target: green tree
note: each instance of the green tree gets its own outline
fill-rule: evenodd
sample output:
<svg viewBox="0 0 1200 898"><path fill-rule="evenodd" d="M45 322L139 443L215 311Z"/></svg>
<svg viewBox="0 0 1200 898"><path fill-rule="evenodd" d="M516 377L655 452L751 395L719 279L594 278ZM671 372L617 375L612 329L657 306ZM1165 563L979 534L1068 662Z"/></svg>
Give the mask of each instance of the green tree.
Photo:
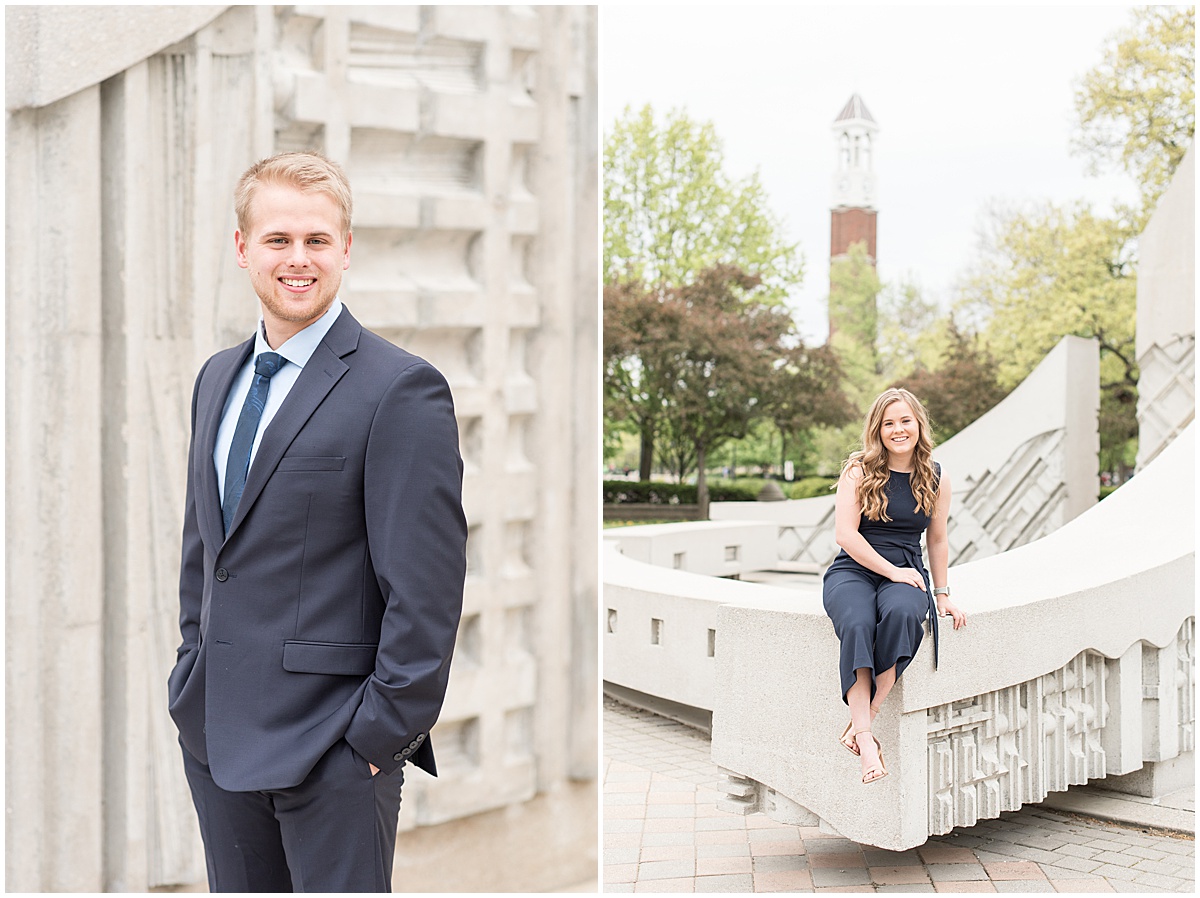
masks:
<svg viewBox="0 0 1200 898"><path fill-rule="evenodd" d="M1079 123L1071 147L1086 159L1093 174L1115 163L1132 176L1141 189L1144 215L1149 214L1193 140L1195 112L1194 79L1195 45L1194 7L1152 6L1132 9L1132 24L1108 38L1101 63L1082 77L1076 86L1075 105Z"/></svg>
<svg viewBox="0 0 1200 898"><path fill-rule="evenodd" d="M626 284L645 285L634 289L659 290L693 283L700 272L721 264L734 265L757 280L756 301L777 304L802 281L803 265L797 246L784 240L781 224L770 209L757 173L739 181L726 174L721 143L712 124L693 121L682 111L671 111L659 120L648 105L637 111L627 108L605 139L603 261L606 290ZM661 384L656 380L658 369L640 370L640 362L626 359L623 371L610 370L611 382L625 381L616 391L627 399L640 391L643 395L632 403L616 399L605 406L634 420L640 432L642 478L648 478L653 465L655 441L662 427ZM604 327L606 348L610 326L627 333L626 321L611 322L606 298Z"/></svg>
<svg viewBox="0 0 1200 898"><path fill-rule="evenodd" d="M1127 455L1126 444L1137 432L1135 413L1137 380L1135 329L1136 282L1133 260L1136 232L1132 221L1096 216L1086 204L1063 207L1045 205L1030 211L992 210L989 232L983 238L980 257L961 284L960 309L979 324L984 348L997 362L997 383L1007 391L1027 376L1064 334L1097 338L1101 355L1101 451L1110 459Z"/></svg>
<svg viewBox="0 0 1200 898"><path fill-rule="evenodd" d="M841 426L852 422L858 414L843 389L841 369L836 355L830 346L808 347L799 342L788 347L774 367L763 397L767 415L780 434L778 462L781 470L792 451L800 446L807 448L810 442L809 434L816 426Z"/></svg>
<svg viewBox="0 0 1200 898"><path fill-rule="evenodd" d="M949 332L951 321L936 303L925 298L919 286L910 281L884 285L878 300L878 349L880 368L884 378L894 380L922 370L931 371L939 367L946 357L951 345Z"/></svg>
<svg viewBox="0 0 1200 898"><path fill-rule="evenodd" d="M782 224L771 211L757 173L738 181L725 172L722 146L712 123L692 121L683 110L673 110L658 119L649 104L637 111L627 107L605 139L603 165L603 264L606 285L632 280L667 288L688 283L701 271L722 264L735 265L760 280L760 300L780 301L803 280L803 261L796 245L784 240Z"/></svg>
<svg viewBox="0 0 1200 898"><path fill-rule="evenodd" d="M620 424L636 431L640 439L639 480L650 480L655 438L675 382L683 347L680 342L679 311L675 305L662 303L659 295L637 281L605 285L603 292L603 310L604 408L607 431Z"/></svg>
<svg viewBox="0 0 1200 898"><path fill-rule="evenodd" d="M960 331L951 315L947 327L948 344L945 361L934 369L917 367L910 376L897 380L891 385L907 389L922 400L929 414L938 442L944 442L988 411L1003 399L1009 391L998 384L997 364L980 345L977 337Z"/></svg>
<svg viewBox="0 0 1200 898"><path fill-rule="evenodd" d="M700 273L693 282L665 291L661 303L676 312L678 354L673 387L663 415L673 440L692 446L697 477L697 499L702 517L707 517L708 501L706 471L709 455L727 440L744 436L753 420L764 414L763 398L785 347L784 342L794 328L787 310L757 297L757 278L730 266L718 266Z"/></svg>
<svg viewBox="0 0 1200 898"><path fill-rule="evenodd" d="M851 244L846 255L832 261L830 273L829 316L831 324L830 344L839 362L844 375L846 392L855 408L863 411L882 388L883 382L876 345L878 334L877 298L882 286L868 255L864 241Z"/></svg>

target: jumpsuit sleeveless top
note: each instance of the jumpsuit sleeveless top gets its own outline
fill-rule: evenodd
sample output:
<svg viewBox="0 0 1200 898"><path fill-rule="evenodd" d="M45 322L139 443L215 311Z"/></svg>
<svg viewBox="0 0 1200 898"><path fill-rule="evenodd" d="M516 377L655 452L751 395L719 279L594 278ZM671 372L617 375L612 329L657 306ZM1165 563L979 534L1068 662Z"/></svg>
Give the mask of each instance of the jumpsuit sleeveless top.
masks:
<svg viewBox="0 0 1200 898"><path fill-rule="evenodd" d="M933 518L919 510L911 489L909 473L890 471L885 491L888 499L886 514L891 520L872 521L864 515L860 516L859 531L867 541L881 556L894 565L913 568L920 572L925 582L928 599L928 613L934 646L934 664L936 670L938 658L937 607L932 595L930 576L924 565L920 540ZM844 569L869 571L842 549L825 573ZM935 489L940 479L940 464L933 462L935 473Z"/></svg>

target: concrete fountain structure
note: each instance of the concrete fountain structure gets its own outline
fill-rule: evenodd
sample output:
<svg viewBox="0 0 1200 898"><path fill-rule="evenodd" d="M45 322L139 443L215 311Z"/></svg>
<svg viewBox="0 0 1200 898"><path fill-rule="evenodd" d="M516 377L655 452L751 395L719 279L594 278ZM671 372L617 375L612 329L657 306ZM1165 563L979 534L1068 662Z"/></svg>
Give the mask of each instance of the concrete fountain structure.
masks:
<svg viewBox="0 0 1200 898"><path fill-rule="evenodd" d="M1194 155L1190 151L1142 238L1142 255L1154 272L1139 284L1139 359L1147 359L1139 409L1143 453L1136 478L1096 505L1098 365L1094 344L1068 337L1003 404L934 452L955 479L955 510L951 522L951 584L971 619L965 631L942 627L940 671L934 672L928 648L913 662L874 725L892 775L867 789L859 784L859 765L835 740L848 716L838 696L836 635L822 607L817 579L788 588L739 582L764 555L761 526L774 524L775 569L814 573L833 559L832 499L714 505L714 522L638 528L609 535L604 556L605 680L615 692L702 726L711 722L713 760L723 769L724 809L737 813L764 813L781 822L818 826L864 844L898 850L1091 780L1105 779L1105 787L1155 797L1194 782L1195 585L1194 266ZM634 560L632 537L640 531L638 557L673 559L670 568Z"/></svg>

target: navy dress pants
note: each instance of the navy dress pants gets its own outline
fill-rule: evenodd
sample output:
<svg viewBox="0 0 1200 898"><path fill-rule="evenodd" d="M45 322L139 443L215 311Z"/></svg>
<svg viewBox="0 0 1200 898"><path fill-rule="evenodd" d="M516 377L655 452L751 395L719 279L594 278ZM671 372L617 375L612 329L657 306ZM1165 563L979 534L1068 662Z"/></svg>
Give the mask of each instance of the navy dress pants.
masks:
<svg viewBox="0 0 1200 898"><path fill-rule="evenodd" d="M381 772L372 777L368 763L342 738L330 748L300 785L288 789L248 792L228 792L214 783L208 766L183 749L185 771L197 811L205 849L210 892L390 892L403 771L403 764L389 776Z"/></svg>
<svg viewBox="0 0 1200 898"><path fill-rule="evenodd" d="M825 575L823 586L823 602L840 642L840 679L843 702L857 678L856 669L869 668L871 672L871 698L876 694L875 676L895 665L897 680L916 654L924 633L923 622L929 610L928 593L906 584L894 582L865 568L849 558L839 558Z"/></svg>

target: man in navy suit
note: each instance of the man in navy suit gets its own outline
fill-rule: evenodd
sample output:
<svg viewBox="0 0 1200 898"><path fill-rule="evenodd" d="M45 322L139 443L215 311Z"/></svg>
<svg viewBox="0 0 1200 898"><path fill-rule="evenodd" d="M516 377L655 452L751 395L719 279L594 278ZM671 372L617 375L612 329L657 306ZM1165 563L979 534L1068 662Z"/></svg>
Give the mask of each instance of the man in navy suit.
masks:
<svg viewBox="0 0 1200 898"><path fill-rule="evenodd" d="M199 372L193 395L180 587L182 645L169 680L169 697L205 847L212 891L389 891L404 762L437 773L428 735L443 702L462 602L467 528L461 504L462 467L451 394L443 376L430 365L361 327L337 298L342 274L350 262L352 193L341 167L317 154L286 153L259 162L244 174L236 190L236 253L260 301L262 319L253 337L210 358Z"/></svg>

